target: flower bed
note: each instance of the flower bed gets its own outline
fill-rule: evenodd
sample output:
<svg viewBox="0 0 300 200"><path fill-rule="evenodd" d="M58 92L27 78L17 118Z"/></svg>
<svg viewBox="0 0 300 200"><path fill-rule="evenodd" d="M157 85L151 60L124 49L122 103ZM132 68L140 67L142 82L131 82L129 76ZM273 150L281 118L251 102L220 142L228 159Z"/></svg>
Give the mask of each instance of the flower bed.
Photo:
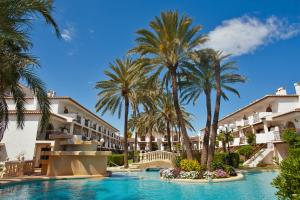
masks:
<svg viewBox="0 0 300 200"><path fill-rule="evenodd" d="M233 176L237 176L237 174L234 169L235 168L229 167L225 167L223 166L219 168L215 168L215 170L211 172L207 171L204 171L203 169L197 161L182 160L177 168L170 168L161 170L160 173L161 178L169 180L174 179L191 179L189 180L201 179L205 180L205 179L209 181L213 179L224 179L229 178Z"/></svg>

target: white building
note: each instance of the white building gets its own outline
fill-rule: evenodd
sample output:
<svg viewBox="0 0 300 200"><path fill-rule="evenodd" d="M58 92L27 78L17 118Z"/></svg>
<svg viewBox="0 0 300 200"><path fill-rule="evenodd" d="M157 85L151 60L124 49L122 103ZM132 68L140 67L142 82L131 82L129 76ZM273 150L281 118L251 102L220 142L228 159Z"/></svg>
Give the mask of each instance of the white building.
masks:
<svg viewBox="0 0 300 200"><path fill-rule="evenodd" d="M168 148L168 143L167 134L165 133L158 133L152 135L152 150L167 150ZM149 151L150 143L150 137L147 133L146 135L137 137L137 151ZM173 151L177 150L178 146L177 145L181 144L180 134L175 132L171 132L171 136L170 139L171 143L171 147ZM200 143L199 136L190 136L190 140L192 145L193 150L198 150L200 145ZM133 150L134 148L134 138L129 138L129 150Z"/></svg>
<svg viewBox="0 0 300 200"><path fill-rule="evenodd" d="M255 164L262 161L267 163L271 162L272 158L275 157L280 161L287 155L287 145L282 140L282 131L287 128L294 129L300 134L300 84L295 82L295 94L287 94L287 91L282 87L278 89L274 95L267 95L234 112L226 116L219 121L219 130L227 131L231 131L234 137L234 141L230 143L230 147L232 148L247 144L246 134L255 134L256 144L267 144L259 153L261 154L260 159L262 160L257 159ZM201 135L203 136L204 128ZM221 146L220 142L219 146Z"/></svg>
<svg viewBox="0 0 300 200"><path fill-rule="evenodd" d="M102 146L103 149L112 150L121 150L122 148L119 130L114 127L70 97L57 97L53 91L48 94L51 104L51 116L49 124L46 131L41 132L40 125L41 112L40 112L37 100L27 88L23 88L26 93L25 119L24 128L22 129L17 128L15 105L13 99L7 96L6 100L9 110L9 122L7 130L4 133L3 139L0 143L0 162L7 159L14 160L19 156L24 155L25 159L35 159L36 166L39 165L41 151L51 148L53 145L53 141L49 139L49 134L55 134L66 133L80 136L84 140L90 140L95 139L99 140L103 138L105 142Z"/></svg>

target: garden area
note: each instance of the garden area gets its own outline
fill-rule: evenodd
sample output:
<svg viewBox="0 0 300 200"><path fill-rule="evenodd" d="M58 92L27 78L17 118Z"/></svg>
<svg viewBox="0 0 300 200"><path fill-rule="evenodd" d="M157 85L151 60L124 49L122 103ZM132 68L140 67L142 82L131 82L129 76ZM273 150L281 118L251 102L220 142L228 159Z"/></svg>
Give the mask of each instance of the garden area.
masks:
<svg viewBox="0 0 300 200"><path fill-rule="evenodd" d="M205 167L201 166L198 160L189 160L182 157L184 156L179 156L175 159L174 164L175 167L161 170L160 174L163 179L206 179L208 180L215 179L234 177L238 175L235 169L239 167L240 157L238 153L216 153L212 165L212 172L208 171ZM200 157L199 158L200 161Z"/></svg>

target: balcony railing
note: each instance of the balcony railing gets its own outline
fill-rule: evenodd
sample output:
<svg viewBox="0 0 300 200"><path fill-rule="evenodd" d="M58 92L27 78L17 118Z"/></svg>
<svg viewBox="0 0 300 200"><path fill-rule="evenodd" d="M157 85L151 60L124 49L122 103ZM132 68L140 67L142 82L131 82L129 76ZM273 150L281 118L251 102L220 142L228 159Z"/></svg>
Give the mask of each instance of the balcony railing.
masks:
<svg viewBox="0 0 300 200"><path fill-rule="evenodd" d="M277 141L281 141L280 132L278 131L269 131L271 132L256 134L256 143L258 144L272 142Z"/></svg>

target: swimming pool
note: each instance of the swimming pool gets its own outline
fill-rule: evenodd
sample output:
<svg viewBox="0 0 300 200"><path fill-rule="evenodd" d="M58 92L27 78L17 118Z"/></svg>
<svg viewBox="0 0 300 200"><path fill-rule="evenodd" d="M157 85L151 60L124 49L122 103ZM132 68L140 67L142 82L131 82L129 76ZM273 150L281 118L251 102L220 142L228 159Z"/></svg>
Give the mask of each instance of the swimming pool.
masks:
<svg viewBox="0 0 300 200"><path fill-rule="evenodd" d="M30 199L34 200L43 199L96 199L119 200L142 200L177 199L190 200L194 199L205 200L239 200L243 199L252 200L269 200L276 199L275 194L275 190L270 184L271 180L278 174L275 172L245 173L245 180L232 182L201 184L181 184L164 182L159 179L159 172L139 172L137 173L116 173L111 177L103 180L91 179L47 181L41 181L7 186L0 188L0 199Z"/></svg>

